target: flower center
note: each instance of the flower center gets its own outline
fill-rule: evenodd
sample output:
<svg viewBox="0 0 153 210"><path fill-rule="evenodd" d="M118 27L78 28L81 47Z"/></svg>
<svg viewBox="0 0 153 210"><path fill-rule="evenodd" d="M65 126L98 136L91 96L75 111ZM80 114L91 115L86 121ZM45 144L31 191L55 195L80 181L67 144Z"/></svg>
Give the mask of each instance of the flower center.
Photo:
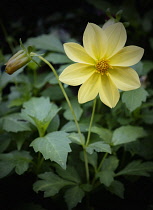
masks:
<svg viewBox="0 0 153 210"><path fill-rule="evenodd" d="M102 74L102 75L106 74L107 76L108 69L111 68L111 67L108 62L109 61L103 59L99 61L98 62L95 66L96 68L96 72Z"/></svg>

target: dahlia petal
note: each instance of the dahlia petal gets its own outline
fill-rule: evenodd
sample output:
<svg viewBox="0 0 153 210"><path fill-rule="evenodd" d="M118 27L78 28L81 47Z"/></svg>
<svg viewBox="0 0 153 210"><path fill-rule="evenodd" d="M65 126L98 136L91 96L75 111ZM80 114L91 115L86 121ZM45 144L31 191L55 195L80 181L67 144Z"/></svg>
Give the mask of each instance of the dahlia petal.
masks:
<svg viewBox="0 0 153 210"><path fill-rule="evenodd" d="M98 60L102 58L104 56L107 49L107 38L105 33L104 30L95 24L91 23L88 23L86 28L84 32L83 39L83 44L86 51L93 59Z"/></svg>
<svg viewBox="0 0 153 210"><path fill-rule="evenodd" d="M126 31L123 24L121 23L114 23L116 24L112 24L105 28L107 29L103 30L105 31L108 41L108 45L107 49L106 56L107 59L112 56L124 47L127 38Z"/></svg>
<svg viewBox="0 0 153 210"><path fill-rule="evenodd" d="M90 64L94 64L95 63L93 58L90 57L82 46L76 43L65 43L64 45L64 49L68 57L75 62L84 63Z"/></svg>
<svg viewBox="0 0 153 210"><path fill-rule="evenodd" d="M109 76L113 82L117 87L118 89L126 91L135 89L139 88L141 84L140 85L140 81L138 75L135 70L129 67L123 67L125 68L119 67L114 67L113 69L109 70Z"/></svg>
<svg viewBox="0 0 153 210"><path fill-rule="evenodd" d="M86 64L77 63L73 64L64 69L60 76L59 75L59 80L69 85L75 86L79 85L83 83L94 73L95 69L95 67L87 64Z"/></svg>
<svg viewBox="0 0 153 210"><path fill-rule="evenodd" d="M100 79L100 74L95 73L84 83L83 83L79 90L78 95L78 99L79 103L83 103L93 100L98 94L99 89L101 80Z"/></svg>
<svg viewBox="0 0 153 210"><path fill-rule="evenodd" d="M134 46L129 46L125 47L112 57L108 60L110 60L110 65L115 66L121 66L125 67L127 66L131 66L139 62L141 59L143 55L144 51L144 49L140 47Z"/></svg>
<svg viewBox="0 0 153 210"><path fill-rule="evenodd" d="M106 105L111 108L115 107L119 99L120 94L119 93L118 89L117 88L108 76L104 75L102 76L101 77L101 85L99 91L99 95L102 102Z"/></svg>

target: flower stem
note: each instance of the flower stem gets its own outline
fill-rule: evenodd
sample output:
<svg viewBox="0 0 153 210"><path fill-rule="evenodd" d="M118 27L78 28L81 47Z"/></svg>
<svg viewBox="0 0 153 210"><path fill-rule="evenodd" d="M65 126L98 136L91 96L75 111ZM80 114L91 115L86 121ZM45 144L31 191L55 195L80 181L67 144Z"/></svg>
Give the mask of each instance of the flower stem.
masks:
<svg viewBox="0 0 153 210"><path fill-rule="evenodd" d="M58 74L57 74L55 69L54 68L46 59L41 56L34 53L31 54L34 56L36 56L43 61L50 67L54 74L57 80L63 94L65 98L70 109L74 119L74 121L76 125L78 131L79 137L80 135L80 139L81 141L83 146L83 141L80 128L78 122L73 108L70 101L64 88L62 84L59 79Z"/></svg>
<svg viewBox="0 0 153 210"><path fill-rule="evenodd" d="M88 145L90 140L91 130L94 117L96 105L96 99L95 97L93 104L93 106L91 118L89 126L87 139L86 144L87 147Z"/></svg>

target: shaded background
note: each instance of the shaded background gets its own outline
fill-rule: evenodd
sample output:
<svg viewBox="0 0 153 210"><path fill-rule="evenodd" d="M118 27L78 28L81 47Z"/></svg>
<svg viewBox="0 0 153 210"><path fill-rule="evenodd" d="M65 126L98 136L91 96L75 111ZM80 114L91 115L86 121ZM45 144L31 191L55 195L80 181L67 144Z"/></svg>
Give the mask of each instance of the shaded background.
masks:
<svg viewBox="0 0 153 210"><path fill-rule="evenodd" d="M101 25L108 19L106 12L107 8L110 8L113 16L121 9L123 10L123 15L121 21L126 22L128 21L130 24L127 30L129 38L126 45L134 44L145 48L145 52L144 59L152 60L153 38L153 29L152 25L153 21L153 17L152 0L144 0L112 1L90 0L80 0L68 2L69 1L54 0L56 1L48 0L28 0L24 1L18 0L4 0L0 7L0 19L1 23L0 32L0 48L4 54L11 53L11 47L13 48L18 45L19 38L22 38L23 42L27 40L29 37L33 37L48 33L54 30L58 30L64 37L69 34L81 42L82 40L82 34L88 22L92 22ZM35 210L44 209L37 206L37 204L41 204L46 209L66 209L65 203L61 202L58 207L53 206L57 201L55 197L51 202L51 198L43 198L43 194L37 195L32 189L32 185L35 179L32 175L26 174L22 176L15 175L10 176L0 181L1 189L0 202L4 209L8 210L17 209ZM99 195L98 191L93 197L92 204L99 210L99 203L104 210L123 209L135 208L147 210L153 209L153 195L152 190L153 186L151 181L143 177L133 184L128 182L128 186L125 185L126 191L125 200L122 200L104 190L104 194ZM28 206L28 203L35 203L32 208ZM153 75L151 74L150 80L152 81ZM76 209L81 209L79 205Z"/></svg>

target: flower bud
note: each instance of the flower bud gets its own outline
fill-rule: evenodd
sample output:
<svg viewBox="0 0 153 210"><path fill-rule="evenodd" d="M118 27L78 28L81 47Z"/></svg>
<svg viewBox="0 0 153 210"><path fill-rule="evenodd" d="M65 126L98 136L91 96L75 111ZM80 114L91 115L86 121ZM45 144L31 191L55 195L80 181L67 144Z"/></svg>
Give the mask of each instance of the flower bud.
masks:
<svg viewBox="0 0 153 210"><path fill-rule="evenodd" d="M5 69L6 73L11 74L12 74L19 69L25 65L29 62L31 61L31 59L30 55L29 55L24 51L26 50L21 50L19 51L14 55L10 58L6 64L6 68Z"/></svg>

